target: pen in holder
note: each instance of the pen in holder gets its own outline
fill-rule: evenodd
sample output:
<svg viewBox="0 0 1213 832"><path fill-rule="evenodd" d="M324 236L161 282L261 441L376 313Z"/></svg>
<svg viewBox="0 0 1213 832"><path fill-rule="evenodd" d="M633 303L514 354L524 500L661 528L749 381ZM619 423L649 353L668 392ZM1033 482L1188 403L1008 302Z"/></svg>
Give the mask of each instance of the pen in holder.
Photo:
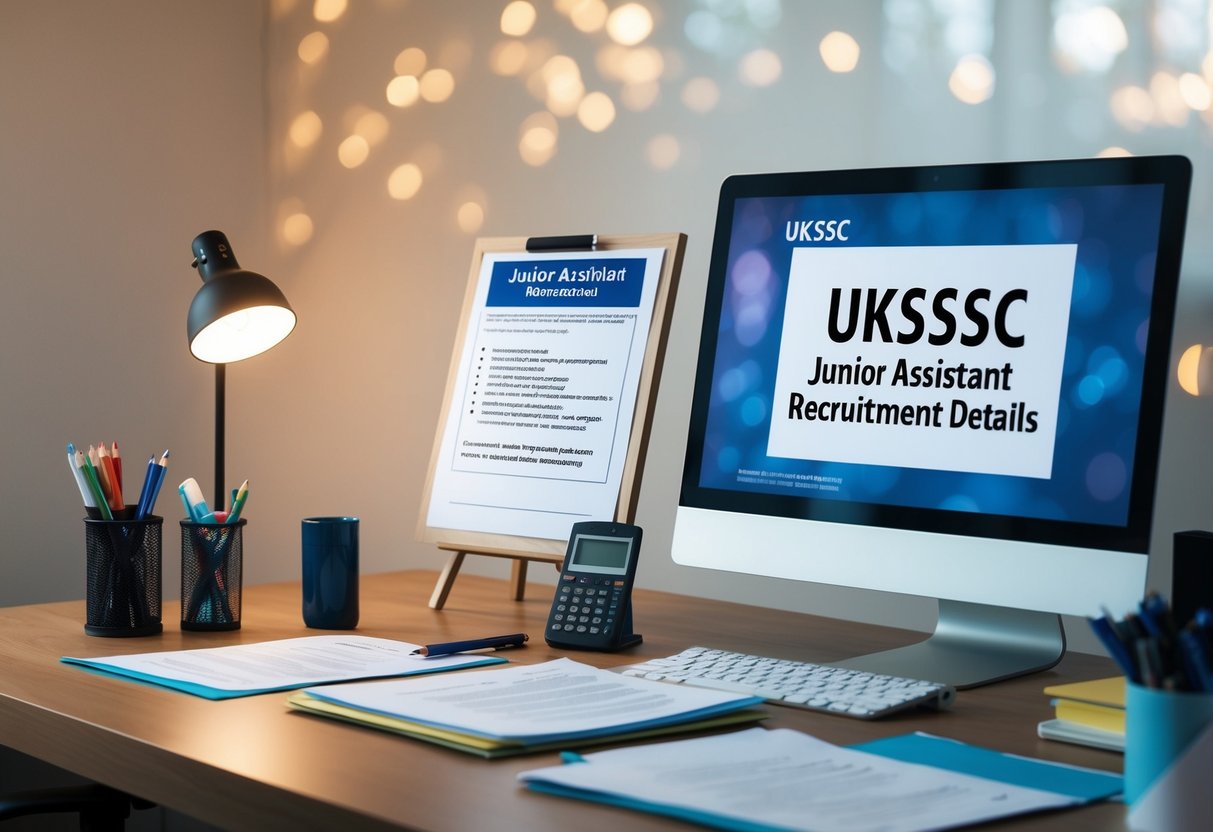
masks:
<svg viewBox="0 0 1213 832"><path fill-rule="evenodd" d="M162 517L149 516L142 520L119 519L109 520L85 518L86 554L86 633L95 636L119 637L153 635L161 632Z"/></svg>
<svg viewBox="0 0 1213 832"><path fill-rule="evenodd" d="M206 631L239 629L241 618L243 528L248 521L241 519L234 524L181 522L182 538L182 553L181 628L185 630Z"/></svg>

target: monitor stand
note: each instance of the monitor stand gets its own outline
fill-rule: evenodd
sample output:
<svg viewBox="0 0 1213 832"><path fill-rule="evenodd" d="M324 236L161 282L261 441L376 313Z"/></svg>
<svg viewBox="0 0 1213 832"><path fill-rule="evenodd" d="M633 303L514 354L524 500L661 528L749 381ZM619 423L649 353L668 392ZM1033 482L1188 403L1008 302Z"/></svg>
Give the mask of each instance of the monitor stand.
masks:
<svg viewBox="0 0 1213 832"><path fill-rule="evenodd" d="M958 689L971 688L1047 669L1057 664L1065 652L1065 637L1061 617L1055 614L940 599L936 631L924 641L904 647L828 664L845 668L947 683Z"/></svg>

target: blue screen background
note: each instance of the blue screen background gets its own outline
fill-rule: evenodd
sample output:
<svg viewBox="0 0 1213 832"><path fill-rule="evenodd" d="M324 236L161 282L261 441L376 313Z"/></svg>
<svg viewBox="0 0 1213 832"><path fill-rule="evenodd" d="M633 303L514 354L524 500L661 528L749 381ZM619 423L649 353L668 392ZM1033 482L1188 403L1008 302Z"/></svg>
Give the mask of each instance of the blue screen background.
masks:
<svg viewBox="0 0 1213 832"><path fill-rule="evenodd" d="M1127 522L1148 321L1150 316L1163 189L1161 184L738 199L735 204L700 473L701 487L787 495L789 488L737 482L739 468L839 478L840 491L815 493L813 498L1111 525ZM766 456L766 447L782 327L797 325L783 318L791 256L795 246L883 246L1057 244L1078 244L1051 480L811 461ZM785 224L796 219L850 219L847 242L788 243Z"/></svg>

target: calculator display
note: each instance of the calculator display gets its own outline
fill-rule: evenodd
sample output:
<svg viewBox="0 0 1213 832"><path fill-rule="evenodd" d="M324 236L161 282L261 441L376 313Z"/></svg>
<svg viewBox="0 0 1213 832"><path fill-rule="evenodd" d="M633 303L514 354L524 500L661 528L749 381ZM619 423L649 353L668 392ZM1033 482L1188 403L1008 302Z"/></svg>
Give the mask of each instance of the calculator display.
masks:
<svg viewBox="0 0 1213 832"><path fill-rule="evenodd" d="M569 567L578 571L605 574L625 574L633 543L625 539L580 535L576 539Z"/></svg>

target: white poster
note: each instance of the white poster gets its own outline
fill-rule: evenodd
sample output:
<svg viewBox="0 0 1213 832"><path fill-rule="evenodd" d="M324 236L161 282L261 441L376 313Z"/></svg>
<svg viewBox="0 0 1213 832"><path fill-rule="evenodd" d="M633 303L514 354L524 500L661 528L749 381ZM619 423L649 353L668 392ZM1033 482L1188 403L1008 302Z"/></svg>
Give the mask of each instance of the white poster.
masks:
<svg viewBox="0 0 1213 832"><path fill-rule="evenodd" d="M1050 477L1077 248L1075 244L918 247L798 248L792 257L767 454L779 457L1043 478Z"/></svg>
<svg viewBox="0 0 1213 832"><path fill-rule="evenodd" d="M613 519L616 509L664 249L548 253L487 253L483 259L447 419L444 426L426 522L429 527L564 540L576 521Z"/></svg>

